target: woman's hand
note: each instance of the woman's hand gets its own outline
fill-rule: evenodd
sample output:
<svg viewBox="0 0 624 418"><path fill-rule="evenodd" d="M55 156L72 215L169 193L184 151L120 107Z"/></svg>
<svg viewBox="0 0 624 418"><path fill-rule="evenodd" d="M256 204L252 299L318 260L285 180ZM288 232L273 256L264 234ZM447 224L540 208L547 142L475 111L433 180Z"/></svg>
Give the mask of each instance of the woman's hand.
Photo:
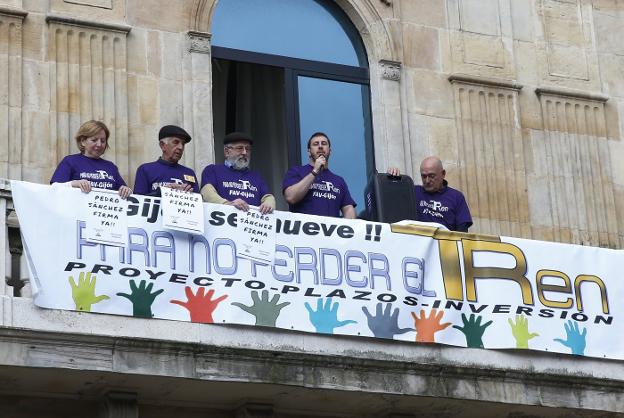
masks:
<svg viewBox="0 0 624 418"><path fill-rule="evenodd" d="M86 180L82 179L84 180L72 180L71 182L71 186L75 188L79 188L83 193L89 193L91 190L91 185L90 181Z"/></svg>

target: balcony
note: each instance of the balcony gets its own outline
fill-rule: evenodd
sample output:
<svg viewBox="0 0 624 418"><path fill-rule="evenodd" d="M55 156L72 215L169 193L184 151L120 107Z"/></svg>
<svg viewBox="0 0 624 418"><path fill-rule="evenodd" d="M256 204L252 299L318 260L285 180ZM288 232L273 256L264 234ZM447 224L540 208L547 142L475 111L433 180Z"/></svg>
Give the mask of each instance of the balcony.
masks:
<svg viewBox="0 0 624 418"><path fill-rule="evenodd" d="M2 213L2 247L6 261L0 268L7 282L0 289L0 382L0 415L9 417L73 416L134 417L257 417L423 417L427 416L446 417L616 417L624 413L624 362L525 350L493 350L463 348L434 344L419 344L362 337L333 336L250 326L218 325L116 316L88 313L37 308L33 303L8 181L0 182L0 209Z"/></svg>

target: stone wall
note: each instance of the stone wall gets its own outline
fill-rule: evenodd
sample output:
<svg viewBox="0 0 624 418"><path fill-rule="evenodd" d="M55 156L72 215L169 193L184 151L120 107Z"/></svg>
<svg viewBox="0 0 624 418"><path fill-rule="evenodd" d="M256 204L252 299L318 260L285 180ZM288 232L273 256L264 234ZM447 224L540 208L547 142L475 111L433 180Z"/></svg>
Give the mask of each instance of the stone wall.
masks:
<svg viewBox="0 0 624 418"><path fill-rule="evenodd" d="M428 154L440 155L447 169L449 182L464 191L475 216L473 231L612 247L621 246L624 235L624 169L617 161L624 153L622 142L624 103L624 4L619 0L336 0L360 31L369 57L376 168L396 166L417 179L420 160ZM71 137L80 123L89 118L103 119L112 129L111 147L106 156L115 162L131 184L137 166L158 156L156 136L161 124L182 124L194 137L185 154L184 163L198 170L214 160L212 121L212 77L209 33L216 0L0 0L0 177L46 182L59 159L76 148Z"/></svg>

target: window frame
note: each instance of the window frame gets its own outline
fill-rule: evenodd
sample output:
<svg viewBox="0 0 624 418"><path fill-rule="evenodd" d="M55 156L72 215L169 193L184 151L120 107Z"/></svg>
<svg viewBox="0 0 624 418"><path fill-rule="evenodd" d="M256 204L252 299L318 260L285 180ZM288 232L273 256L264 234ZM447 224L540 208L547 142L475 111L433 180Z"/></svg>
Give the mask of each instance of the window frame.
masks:
<svg viewBox="0 0 624 418"><path fill-rule="evenodd" d="M366 141L366 163L368 167L375 167L374 154L374 129L372 121L370 74L369 68L301 59L216 46L211 46L212 58L277 67L284 70L284 89L286 129L286 137L288 161L289 166L301 165L301 151L299 109L298 77L302 76L351 83L366 86L368 90L368 96L365 102L367 115L370 125L370 141Z"/></svg>

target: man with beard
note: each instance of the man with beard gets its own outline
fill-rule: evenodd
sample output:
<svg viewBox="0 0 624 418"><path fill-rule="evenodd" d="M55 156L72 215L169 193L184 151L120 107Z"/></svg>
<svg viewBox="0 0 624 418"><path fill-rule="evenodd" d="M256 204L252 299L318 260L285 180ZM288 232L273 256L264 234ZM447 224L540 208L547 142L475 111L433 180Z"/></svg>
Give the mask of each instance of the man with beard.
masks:
<svg viewBox="0 0 624 418"><path fill-rule="evenodd" d="M156 196L160 195L159 185L175 189L186 191L199 192L198 182L195 174L193 170L178 163L182 157L184 150L186 144L191 141L191 136L183 129L177 126L171 125L166 125L161 128L159 132L159 143L162 153L161 157L154 162L142 164L137 170L135 178L135 184L134 193L138 194Z"/></svg>
<svg viewBox="0 0 624 418"><path fill-rule="evenodd" d="M331 172L328 166L331 153L331 143L327 135L321 132L315 132L310 138L307 145L309 158L309 164L302 166L296 166L288 170L283 181L283 193L291 212L334 217L339 217L341 211L344 218L354 219L356 215L355 208L356 204L349 192L347 185L343 178Z"/></svg>
<svg viewBox="0 0 624 418"><path fill-rule="evenodd" d="M275 208L275 198L270 192L264 180L260 174L249 169L253 139L245 133L234 132L224 136L224 150L225 160L224 164L214 165L208 165L203 171L201 185L202 183L201 193L204 201L212 203L229 204L243 211L248 211L250 205L258 206L260 212L264 214L273 212Z"/></svg>

